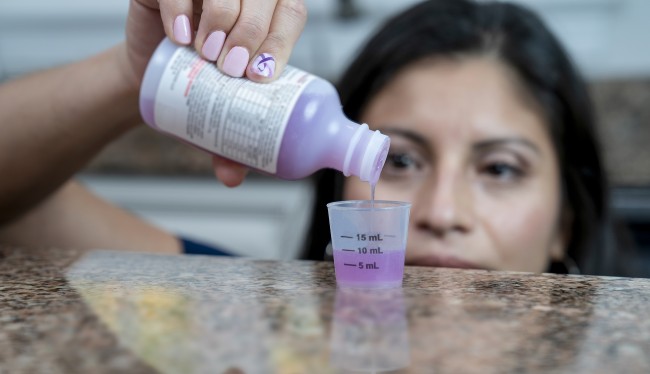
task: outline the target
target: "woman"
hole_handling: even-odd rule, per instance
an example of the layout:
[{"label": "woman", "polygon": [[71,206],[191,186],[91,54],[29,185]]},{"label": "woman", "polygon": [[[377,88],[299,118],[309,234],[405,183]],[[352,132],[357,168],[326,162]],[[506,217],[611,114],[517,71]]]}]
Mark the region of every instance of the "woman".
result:
[{"label": "woman", "polygon": [[[531,271],[569,271],[576,263],[584,273],[623,274],[610,242],[606,184],[593,134],[593,119],[586,88],[558,43],[534,15],[517,6],[453,0],[423,2],[390,21],[368,44],[343,78],[340,90],[347,115],[392,135],[391,153],[377,189],[377,198],[413,201],[407,263],[414,264]],[[177,253],[219,253],[195,247],[103,201],[68,179],[106,143],[142,122],[136,106],[139,83],[151,52],[165,34],[180,44],[191,44],[224,72],[264,82],[279,76],[306,17],[301,2],[288,0],[247,2],[229,0],[231,14],[209,2],[198,21],[192,16],[192,1],[132,0],[125,43],[88,60],[5,84],[0,89],[4,143],[1,169],[13,177],[0,184],[0,241],[21,245],[88,248],[102,247]],[[368,186],[328,171],[320,176],[307,258],[322,259],[329,237],[325,204],[334,200],[368,198]],[[231,187],[242,182],[246,168],[216,157],[214,166],[219,179]],[[259,52],[272,53],[276,62],[275,76],[261,76],[250,68]],[[262,32],[250,35],[251,19],[265,20]],[[33,104],[46,104],[34,111]]]},{"label": "woman", "polygon": [[[376,199],[412,201],[406,264],[540,272],[577,272],[603,274],[620,274],[624,271],[611,243],[607,184],[594,134],[595,128],[590,100],[584,83],[562,47],[537,16],[520,6],[504,3],[481,3],[465,0],[438,0],[421,3],[388,21],[363,49],[343,76],[339,88],[345,112],[350,119],[365,123],[390,135],[391,149],[376,191]],[[316,198],[306,258],[321,259],[329,238],[326,203],[343,199],[369,199],[369,187],[357,179],[345,179],[338,173],[326,170],[318,177]]]}]

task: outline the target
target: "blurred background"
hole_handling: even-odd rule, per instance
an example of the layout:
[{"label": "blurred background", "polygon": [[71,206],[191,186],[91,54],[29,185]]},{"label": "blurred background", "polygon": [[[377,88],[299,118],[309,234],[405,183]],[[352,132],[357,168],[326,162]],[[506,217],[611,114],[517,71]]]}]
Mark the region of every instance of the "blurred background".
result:
[{"label": "blurred background", "polygon": [[[250,176],[241,188],[231,189],[224,188],[213,178],[209,157],[181,143],[142,126],[108,147],[80,173],[79,178],[95,192],[158,225],[190,238],[224,247],[243,255],[278,259],[295,257],[301,248],[312,197],[310,181],[286,182],[256,175]],[[650,79],[650,0],[517,0],[538,12],[560,38],[588,79],[599,117],[599,128],[609,174],[613,184],[613,209],[631,231],[650,269]],[[1,0],[0,5],[0,82],[16,76],[87,57],[121,41],[128,7],[128,0],[93,1],[75,0]],[[335,82],[362,43],[386,18],[417,1],[409,0],[305,0],[309,14],[307,26],[292,55],[291,64]]]}]

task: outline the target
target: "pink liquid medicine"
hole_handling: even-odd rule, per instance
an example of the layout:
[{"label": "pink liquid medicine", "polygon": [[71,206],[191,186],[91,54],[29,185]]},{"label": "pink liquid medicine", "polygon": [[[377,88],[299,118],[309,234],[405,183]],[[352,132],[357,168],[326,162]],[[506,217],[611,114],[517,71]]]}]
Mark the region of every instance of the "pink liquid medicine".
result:
[{"label": "pink liquid medicine", "polygon": [[333,251],[337,284],[338,283],[342,286],[354,287],[355,286],[373,288],[383,288],[400,286],[402,282],[404,268],[405,254],[405,250],[382,250],[383,254],[362,254],[355,251],[335,250]]},{"label": "pink liquid medicine", "polygon": [[178,138],[208,152],[228,158],[267,174],[290,180],[301,179],[323,168],[337,169],[347,176],[356,175],[362,180],[373,184],[377,182],[389,148],[389,138],[378,131],[371,131],[366,124],[358,124],[347,119],[342,112],[340,100],[334,87],[327,81],[290,66],[286,67],[278,80],[267,84],[255,83],[246,78],[233,78],[221,73],[214,64],[202,59],[191,47],[179,47],[166,38],[158,47],[147,66],[140,93],[140,110],[145,122],[153,128]]}]

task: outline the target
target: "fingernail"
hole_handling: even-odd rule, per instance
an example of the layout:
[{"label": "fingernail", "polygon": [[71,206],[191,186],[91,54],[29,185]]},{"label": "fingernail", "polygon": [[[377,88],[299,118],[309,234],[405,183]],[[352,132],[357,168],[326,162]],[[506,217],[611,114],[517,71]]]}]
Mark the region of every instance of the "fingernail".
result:
[{"label": "fingernail", "polygon": [[227,74],[233,77],[242,77],[248,64],[249,58],[249,54],[247,50],[242,47],[236,46],[231,49],[226,56],[224,62],[223,67],[223,71]]},{"label": "fingernail", "polygon": [[176,17],[174,21],[173,28],[173,32],[174,38],[178,43],[185,44],[189,44],[191,41],[190,27],[189,18],[183,14]]},{"label": "fingernail", "polygon": [[223,31],[215,31],[210,34],[206,40],[202,48],[202,52],[205,58],[212,61],[216,61],[223,46],[226,35]]},{"label": "fingernail", "polygon": [[234,187],[242,183],[248,173],[248,168],[246,168],[241,166],[235,167],[223,167],[218,169],[218,171],[215,171],[218,179],[225,185],[229,187]]},{"label": "fingernail", "polygon": [[252,73],[260,76],[268,78],[272,77],[275,71],[275,60],[272,55],[266,53],[262,53],[254,60],[250,68]]}]

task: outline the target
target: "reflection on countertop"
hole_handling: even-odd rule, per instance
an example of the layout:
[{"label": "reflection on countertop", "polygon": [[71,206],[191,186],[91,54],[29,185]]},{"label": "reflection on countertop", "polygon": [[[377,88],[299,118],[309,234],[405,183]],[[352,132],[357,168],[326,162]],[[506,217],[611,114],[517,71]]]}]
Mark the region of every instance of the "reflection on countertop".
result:
[{"label": "reflection on countertop", "polygon": [[409,366],[410,360],[408,325],[402,288],[386,289],[372,289],[370,290],[337,288],[335,296],[335,301],[330,336],[331,366],[346,371],[374,373],[398,370]]},{"label": "reflection on countertop", "polygon": [[650,279],[544,275],[435,268],[406,267],[404,288],[370,292],[335,288],[333,265],[325,262],[279,261],[197,256],[170,256],[97,250],[85,255],[75,250],[0,248],[0,372],[40,372],[63,373],[81,372],[244,373],[315,373],[362,372],[482,372],[650,372]]}]

